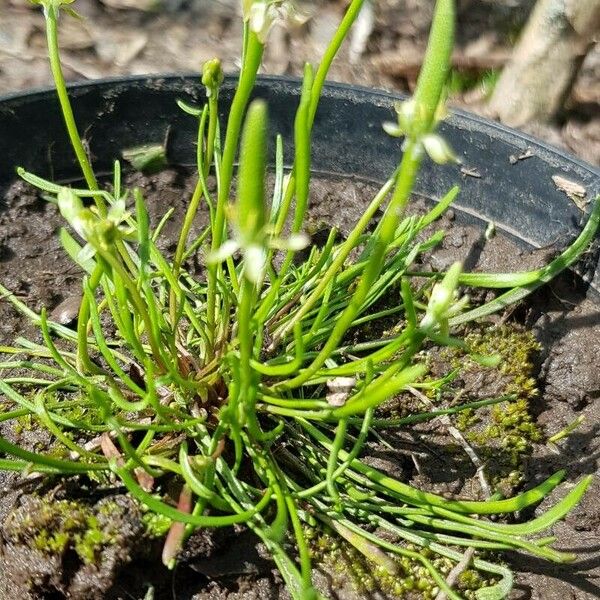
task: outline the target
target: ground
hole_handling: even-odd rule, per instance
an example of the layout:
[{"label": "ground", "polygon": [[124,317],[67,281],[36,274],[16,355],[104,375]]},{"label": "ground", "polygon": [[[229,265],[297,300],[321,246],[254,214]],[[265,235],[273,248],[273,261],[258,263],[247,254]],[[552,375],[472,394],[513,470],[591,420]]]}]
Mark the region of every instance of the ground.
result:
[{"label": "ground", "polygon": [[[227,71],[236,71],[241,33],[238,0],[77,0],[75,7],[84,18],[79,21],[65,17],[60,24],[65,72],[69,80],[94,79],[113,75],[177,72],[198,72],[204,61],[217,56],[221,58]],[[330,79],[405,91],[412,87],[420,64],[431,16],[433,0],[374,0],[374,20],[368,40],[361,42],[360,31],[355,35],[354,43],[346,45],[332,71]],[[458,43],[454,61],[456,73],[453,79],[454,105],[485,114],[485,101],[496,72],[505,62],[532,5],[532,0],[473,1],[459,0]],[[44,29],[41,11],[27,0],[0,0],[0,93],[49,85],[50,79],[44,44]],[[527,128],[531,133],[567,150],[594,164],[600,164],[600,49],[595,49],[588,56],[565,110],[556,123],[549,125],[532,124]],[[338,0],[313,0],[298,3],[300,12],[309,16],[305,24],[289,31],[277,27],[272,33],[263,68],[266,73],[300,74],[304,60],[317,61],[341,16],[345,2]]]}]

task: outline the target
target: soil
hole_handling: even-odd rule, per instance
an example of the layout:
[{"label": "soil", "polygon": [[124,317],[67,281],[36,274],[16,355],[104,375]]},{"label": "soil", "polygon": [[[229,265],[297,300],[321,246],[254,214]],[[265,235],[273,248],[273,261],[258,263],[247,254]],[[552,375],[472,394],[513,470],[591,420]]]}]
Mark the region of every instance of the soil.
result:
[{"label": "soil", "polygon": [[[167,598],[182,599],[287,598],[279,577],[261,545],[246,529],[201,531],[192,536],[175,571],[167,571],[160,562],[161,542],[147,537],[139,510],[117,489],[99,490],[85,477],[51,481],[0,472],[0,600],[83,599]],[[488,474],[510,490],[530,487],[560,468],[567,468],[569,483],[600,469],[600,354],[597,340],[600,333],[600,315],[597,302],[586,297],[586,285],[575,275],[568,272],[509,313],[492,318],[484,328],[473,328],[472,334],[484,336],[507,325],[511,332],[533,331],[541,349],[527,355],[532,361],[530,373],[541,393],[529,395],[529,410],[540,432],[517,457],[524,479],[510,479],[514,463],[504,461],[505,451],[498,440],[472,444],[487,463]],[[32,309],[53,308],[78,293],[80,273],[72,267],[59,246],[56,235],[62,223],[55,206],[42,199],[22,183],[15,183],[0,204],[2,284],[16,291]],[[508,556],[518,576],[513,598],[548,600],[569,598],[583,600],[600,597],[600,485],[597,478],[579,506],[562,522],[554,527],[559,549],[577,552],[578,560],[572,565],[553,565],[516,554]],[[407,428],[371,441],[368,453],[370,463],[420,487],[456,497],[482,498],[483,492],[474,467],[442,424],[436,422]],[[470,268],[494,271],[519,270],[536,267],[548,260],[547,251],[527,252],[500,234],[486,242],[482,228],[461,223],[460,215],[450,210],[440,224],[450,229],[440,248],[421,264],[421,268],[443,269],[455,260],[469,257]],[[344,233],[362,212],[373,191],[368,185],[342,180],[331,181],[317,180],[312,183],[309,225],[314,230],[335,224]],[[168,170],[150,177],[130,173],[126,182],[143,188],[154,223],[171,205],[176,211],[172,226],[165,229],[164,250],[170,251],[177,232],[177,215],[182,212],[193,185],[185,172]],[[504,392],[509,379],[505,373],[466,369],[456,383],[464,402]],[[384,598],[386,594],[355,589],[345,566],[320,565],[316,581],[333,598]],[[17,427],[0,424],[0,434],[25,446],[43,448],[51,444],[48,435],[23,422]],[[32,331],[7,302],[0,302],[0,345]],[[48,554],[32,543],[45,530],[67,532],[68,540],[62,551]],[[586,421],[566,439],[553,446],[543,441],[582,415]],[[91,518],[98,536],[92,547],[93,565],[81,547],[81,537]],[[80,522],[66,526],[64,515],[54,507],[75,501]],[[403,397],[387,410],[409,411],[416,398]],[[451,358],[433,354],[432,369],[447,370]],[[536,512],[555,501],[565,491],[557,490]],[[106,520],[106,503],[117,507],[114,518]],[[463,434],[477,436],[477,430],[466,427]],[[206,217],[201,215],[194,227],[200,227]]]},{"label": "soil", "polygon": [[[63,17],[60,24],[65,74],[69,81],[127,74],[182,72],[198,72],[203,62],[216,56],[222,59],[226,71],[237,71],[241,34],[238,0],[77,0],[76,9],[84,18],[83,22]],[[379,0],[374,3],[373,25],[361,44],[357,35],[354,42],[345,44],[331,72],[331,80],[379,87],[395,91],[411,91],[423,56],[434,0]],[[505,62],[535,0],[459,0],[458,4],[458,40],[454,61],[456,90],[451,102],[456,106],[485,114],[490,81]],[[41,11],[27,0],[0,0],[0,89],[3,93],[31,87],[45,86],[51,84],[44,39],[44,26]],[[600,164],[600,48],[600,44],[587,56],[563,114],[552,124],[529,124],[528,131],[552,144],[565,148],[593,164]],[[277,26],[271,35],[263,66],[264,73],[301,75],[305,60],[314,61],[323,51],[346,5],[346,0],[303,0],[298,3],[300,12],[308,16],[306,24],[287,31]]]}]

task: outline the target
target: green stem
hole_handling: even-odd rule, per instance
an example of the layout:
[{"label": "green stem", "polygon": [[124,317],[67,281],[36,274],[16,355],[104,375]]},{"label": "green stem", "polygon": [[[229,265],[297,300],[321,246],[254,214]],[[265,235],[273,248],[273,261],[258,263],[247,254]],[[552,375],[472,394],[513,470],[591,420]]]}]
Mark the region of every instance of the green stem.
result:
[{"label": "green stem", "polygon": [[322,58],[321,62],[315,75],[312,90],[309,114],[309,129],[312,129],[316,113],[321,96],[323,86],[332,63],[346,37],[350,29],[356,20],[365,0],[352,0],[352,1],[339,25]]},{"label": "green stem", "polygon": [[522,287],[517,287],[508,291],[489,302],[450,319],[450,325],[454,326],[465,323],[470,322],[498,311],[525,298],[536,289],[549,282],[561,272],[575,263],[593,240],[600,225],[600,194],[595,198],[592,211],[585,226],[575,241],[559,256],[540,270],[539,279]]},{"label": "green stem", "polygon": [[[486,515],[516,512],[541,501],[562,481],[565,475],[565,471],[558,471],[536,487],[511,498],[502,500],[472,501],[451,501],[431,493],[419,491],[412,487],[382,473],[355,459],[351,464],[352,469],[365,476],[383,489],[389,490],[392,494],[415,506],[434,506],[444,508],[457,513]],[[298,419],[298,423],[317,441],[327,449],[330,450],[332,446],[332,441],[313,425],[305,420]],[[342,450],[339,454],[341,460],[346,460],[348,453]]]},{"label": "green stem", "polygon": [[[199,175],[194,191],[186,212],[173,261],[173,265],[172,269],[174,278],[178,280],[188,237],[195,217],[203,195],[202,177]],[[205,127],[208,114],[208,110],[206,105],[199,120],[197,140],[197,164],[198,172],[204,168],[203,149]],[[174,332],[177,325],[177,290],[171,288],[170,293],[170,318]],[[211,113],[210,118],[212,119],[217,118]]]},{"label": "green stem", "polygon": [[[242,69],[237,89],[232,102],[227,125],[223,154],[221,162],[219,186],[211,246],[212,251],[216,251],[222,244],[225,226],[225,209],[229,199],[236,153],[245,111],[253,88],[263,55],[264,47],[254,32],[249,32],[247,46]],[[207,330],[213,344],[214,336],[216,312],[217,277],[220,267],[215,264],[209,264],[207,269],[208,281],[207,308]],[[209,354],[213,351],[210,347]]]},{"label": "green stem", "polygon": [[[89,301],[84,297],[81,302],[78,315],[77,326],[77,355],[78,367],[90,373],[98,372],[99,368],[91,361],[88,346],[88,323],[90,315],[90,310]],[[97,261],[90,277],[88,285],[92,295],[91,301],[94,302],[93,294],[100,283],[104,272],[102,265]],[[84,280],[84,287],[86,283]]]},{"label": "green stem", "polygon": [[331,449],[328,461],[326,474],[327,488],[329,494],[334,503],[337,508],[338,512],[341,512],[341,508],[339,492],[336,485],[336,480],[335,473],[338,466],[338,462],[339,452],[343,447],[346,437],[348,423],[348,419],[346,416],[345,418],[341,418],[336,429],[335,438]]},{"label": "green stem", "polygon": [[413,124],[413,131],[416,136],[429,132],[434,125],[437,112],[443,88],[447,80],[450,69],[450,57],[454,46],[455,6],[454,0],[437,0],[436,4],[426,52],[414,94],[415,110],[415,120]]},{"label": "green stem", "polygon": [[38,465],[43,469],[42,472],[47,472],[48,467],[64,474],[74,474],[78,473],[83,474],[96,471],[104,471],[108,469],[108,463],[88,463],[62,460],[40,453],[31,452],[9,442],[4,438],[0,436],[0,452],[14,456],[28,462],[30,470],[35,472]]},{"label": "green stem", "polygon": [[238,407],[238,416],[240,427],[249,420],[255,421],[256,388],[254,377],[254,372],[251,366],[253,347],[253,340],[251,324],[255,293],[253,283],[243,276],[240,302],[238,310],[238,329],[240,364],[240,370],[239,395],[240,403]]},{"label": "green stem", "polygon": [[181,522],[201,527],[220,527],[246,522],[266,508],[270,501],[273,493],[271,489],[266,490],[264,496],[252,509],[232,515],[222,516],[213,516],[195,515],[182,512],[158,499],[153,495],[143,490],[126,468],[117,466],[113,463],[111,468],[121,479],[131,494],[137,499],[155,512],[163,515],[175,521]]},{"label": "green stem", "polygon": [[393,197],[388,206],[381,222],[380,232],[376,239],[370,256],[356,290],[347,306],[338,319],[328,339],[319,353],[312,362],[301,374],[290,380],[284,382],[279,386],[289,389],[301,386],[315,374],[336,349],[347,330],[363,308],[363,304],[375,281],[381,272],[389,245],[393,240],[402,213],[410,197],[422,159],[422,155],[415,142],[410,142],[403,156]]},{"label": "green stem", "polygon": [[[57,29],[58,8],[51,5],[46,5],[44,11],[46,22],[46,32],[50,63],[51,69],[63,116],[71,143],[90,191],[98,191],[98,185],[81,138],[79,134],[70,102],[61,65]],[[106,205],[99,195],[95,197],[96,204],[102,216],[106,215]]]},{"label": "green stem", "polygon": [[307,313],[314,307],[316,303],[322,299],[327,287],[342,267],[345,261],[357,244],[361,235],[384,201],[394,184],[394,180],[390,179],[384,185],[375,197],[343,244],[332,263],[323,274],[319,274],[319,283],[307,298],[305,298],[301,306],[294,312],[294,317],[287,322],[276,334],[276,339],[281,339],[294,327],[295,323],[300,322]]},{"label": "green stem", "polygon": [[168,370],[168,364],[164,362],[159,341],[158,331],[151,319],[145,303],[140,294],[135,283],[115,256],[105,250],[100,250],[100,254],[113,270],[114,276],[119,278],[129,293],[132,303],[135,307],[145,326],[149,344],[155,360],[161,369]]}]

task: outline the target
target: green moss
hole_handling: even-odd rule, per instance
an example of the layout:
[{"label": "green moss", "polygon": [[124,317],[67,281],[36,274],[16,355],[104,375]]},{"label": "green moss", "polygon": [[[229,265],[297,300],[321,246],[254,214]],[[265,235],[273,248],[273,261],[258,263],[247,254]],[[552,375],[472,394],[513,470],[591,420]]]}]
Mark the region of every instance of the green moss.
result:
[{"label": "green moss", "polygon": [[[522,330],[512,325],[504,325],[468,333],[465,340],[473,352],[484,355],[499,355],[501,359],[498,365],[487,375],[486,380],[496,380],[497,395],[514,395],[514,400],[495,405],[487,409],[462,411],[454,419],[455,425],[475,447],[482,460],[488,464],[488,475],[495,486],[508,493],[521,481],[523,457],[531,451],[532,443],[540,441],[541,433],[531,414],[530,401],[538,395],[536,380],[533,376],[534,370],[533,360],[540,347],[531,332]],[[452,366],[459,368],[463,378],[474,371],[481,371],[483,368],[460,351],[453,351]]]},{"label": "green moss", "polygon": [[[315,528],[307,528],[305,534],[308,541],[312,560],[316,565],[321,564],[332,573],[334,587],[343,590],[349,579],[352,587],[357,593],[369,595],[376,591],[380,591],[387,595],[398,598],[417,593],[420,599],[429,600],[434,599],[439,590],[434,580],[422,564],[407,557],[395,556],[393,560],[397,568],[396,573],[391,573],[381,566],[369,560],[349,543],[332,533]],[[434,554],[426,548],[418,548],[408,545],[405,549],[414,551],[430,559],[443,576],[447,575],[453,566],[450,560]]]},{"label": "green moss", "polygon": [[14,422],[13,429],[14,433],[18,435],[22,434],[26,431],[32,431],[34,422],[31,414],[27,414],[17,418]]},{"label": "green moss", "polygon": [[33,540],[33,544],[35,548],[45,553],[50,553],[52,554],[64,552],[70,541],[70,535],[66,532],[59,532],[51,533],[44,529],[35,536]]},{"label": "green moss", "polygon": [[166,535],[170,528],[172,523],[172,520],[160,514],[152,512],[147,512],[142,515],[142,522],[145,528],[146,534],[151,538],[162,538]]},{"label": "green moss", "polygon": [[[49,555],[62,554],[69,550],[73,550],[84,564],[95,564],[103,547],[115,542],[119,534],[116,528],[118,520],[104,519],[108,525],[102,525],[91,507],[75,501],[55,500],[44,498],[37,498],[18,512],[11,514],[4,527],[5,533],[9,541],[21,543]],[[108,517],[109,508],[103,505],[102,509]]]},{"label": "green moss", "polygon": [[515,375],[521,382],[530,378],[533,367],[532,360],[535,353],[540,351],[541,347],[531,332],[520,329],[513,325],[502,325],[469,333],[464,340],[470,348],[477,353],[485,355],[498,354],[502,359],[498,367],[503,372]]},{"label": "green moss", "polygon": [[473,409],[465,409],[459,413],[455,418],[455,426],[461,431],[466,431],[476,424],[480,422],[481,416]]},{"label": "green moss", "polygon": [[74,539],[75,542],[74,547],[75,551],[85,564],[90,564],[96,561],[97,554],[103,545],[111,541],[110,537],[107,537],[105,532],[98,528],[96,523],[94,526],[90,525],[88,529],[83,532],[83,534],[76,535]]}]

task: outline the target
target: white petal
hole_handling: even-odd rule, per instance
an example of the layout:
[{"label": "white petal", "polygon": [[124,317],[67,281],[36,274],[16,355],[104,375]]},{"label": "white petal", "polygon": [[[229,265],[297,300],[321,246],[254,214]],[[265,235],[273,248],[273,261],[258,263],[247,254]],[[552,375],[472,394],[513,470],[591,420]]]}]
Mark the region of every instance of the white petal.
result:
[{"label": "white petal", "polygon": [[398,115],[400,128],[405,132],[410,131],[415,120],[416,106],[414,99],[405,101],[394,104]]},{"label": "white petal", "polygon": [[256,34],[260,41],[264,44],[274,21],[275,15],[271,6],[268,2],[264,1],[256,1],[251,5],[249,13],[249,25],[251,30]]},{"label": "white petal", "polygon": [[62,187],[57,196],[58,207],[62,216],[71,224],[83,209],[83,204],[80,198],[69,188]]},{"label": "white petal", "polygon": [[382,124],[383,131],[392,137],[401,137],[404,133],[397,122],[387,121]]},{"label": "white petal", "polygon": [[296,234],[291,234],[288,239],[278,238],[272,238],[269,242],[269,246],[274,249],[283,250],[298,251],[307,247],[310,243],[310,239],[306,233],[298,233]]},{"label": "white petal", "polygon": [[231,256],[239,248],[239,244],[233,240],[227,240],[216,250],[210,253],[207,257],[207,263],[213,264],[222,262]]},{"label": "white petal", "polygon": [[446,141],[440,136],[436,134],[430,134],[423,136],[422,141],[425,150],[433,161],[439,164],[445,164],[449,162],[456,162],[457,160],[454,153]]},{"label": "white petal", "polygon": [[295,234],[291,234],[287,240],[288,249],[295,251],[301,250],[307,247],[310,243],[310,239],[308,235],[304,233],[297,233]]},{"label": "white petal", "polygon": [[81,249],[77,255],[76,259],[79,264],[82,265],[92,259],[96,252],[92,246],[88,243]]},{"label": "white petal", "polygon": [[108,218],[117,224],[124,220],[128,216],[125,211],[126,207],[125,200],[122,198],[118,198],[111,206],[108,212]]},{"label": "white petal", "polygon": [[245,249],[244,256],[244,273],[247,278],[254,283],[259,283],[263,276],[266,264],[266,258],[267,258],[265,250],[261,246],[255,245],[250,245]]}]

